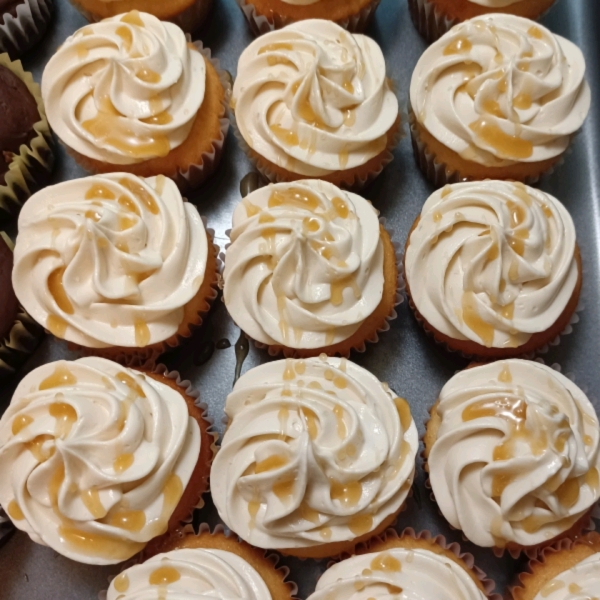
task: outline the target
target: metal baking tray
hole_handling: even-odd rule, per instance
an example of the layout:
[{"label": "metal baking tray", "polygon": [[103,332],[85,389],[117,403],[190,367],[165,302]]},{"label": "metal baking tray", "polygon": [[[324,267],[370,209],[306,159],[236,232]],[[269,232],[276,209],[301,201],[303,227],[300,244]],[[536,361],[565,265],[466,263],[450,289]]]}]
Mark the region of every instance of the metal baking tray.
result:
[{"label": "metal baking tray", "polygon": [[[543,20],[544,25],[580,45],[587,59],[587,75],[595,99],[589,117],[564,164],[541,185],[563,202],[570,211],[575,221],[584,267],[581,320],[557,347],[552,347],[543,358],[547,364],[558,363],[590,396],[600,414],[600,370],[597,365],[600,352],[600,191],[600,40],[596,28],[600,20],[600,3],[595,0],[561,0]],[[412,413],[422,435],[429,408],[443,385],[467,361],[447,353],[424,334],[405,302],[398,309],[398,317],[376,345],[370,345],[364,354],[354,354],[351,359],[365,367],[410,402]],[[33,543],[25,533],[17,532],[0,546],[0,598],[6,600],[96,599],[98,592],[107,588],[109,577],[119,572],[119,566],[99,567],[75,563],[48,548]],[[204,323],[186,346],[164,357],[164,363],[191,381],[200,392],[219,431],[223,432],[223,405],[234,379],[239,332],[219,299]],[[397,242],[404,244],[409,229],[432,189],[414,163],[410,142],[406,136],[397,148],[394,161],[364,193],[381,212]],[[388,74],[395,80],[400,98],[406,98],[412,70],[426,45],[415,30],[409,16],[406,0],[383,0],[367,33],[380,43],[387,61]],[[459,532],[452,532],[429,496],[419,456],[413,496],[396,524],[398,530],[411,526],[417,531],[426,529],[460,543],[463,549],[475,555],[477,564],[497,583],[496,591],[503,593],[524,563],[506,556],[497,559],[492,552],[465,542]],[[240,199],[239,182],[251,168],[230,131],[222,165],[207,185],[190,196],[216,233],[216,242],[223,248],[227,242],[226,230],[230,227],[233,208]],[[235,75],[239,54],[253,40],[235,0],[217,0],[207,25],[197,35],[221,62],[222,66]],[[46,62],[66,37],[85,24],[84,18],[65,0],[56,0],[55,18],[43,42],[21,60],[39,83]],[[0,411],[6,409],[19,376],[41,364],[62,358],[77,358],[49,335],[21,372],[0,393]],[[298,584],[300,599],[309,596],[328,562],[282,558],[282,563],[290,567],[290,578]],[[86,175],[60,147],[54,183]],[[195,514],[195,521],[215,525],[220,521],[209,497],[206,506]],[[251,347],[242,367],[244,371],[270,359],[266,352]],[[17,225],[13,222],[7,230],[14,237]]]}]

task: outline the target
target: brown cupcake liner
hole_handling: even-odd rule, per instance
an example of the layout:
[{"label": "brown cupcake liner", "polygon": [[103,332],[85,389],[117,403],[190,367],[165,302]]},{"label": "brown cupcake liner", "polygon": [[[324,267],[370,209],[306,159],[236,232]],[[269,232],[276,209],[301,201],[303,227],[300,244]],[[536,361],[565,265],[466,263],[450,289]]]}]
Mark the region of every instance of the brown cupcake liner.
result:
[{"label": "brown cupcake liner", "polygon": [[460,545],[456,542],[448,542],[443,535],[433,535],[429,530],[424,530],[417,533],[413,528],[407,527],[400,534],[394,529],[387,529],[382,535],[373,537],[368,543],[359,545],[356,549],[356,554],[365,554],[377,551],[372,549],[374,546],[407,537],[417,540],[422,540],[436,544],[445,550],[453,554],[458,560],[464,564],[474,577],[479,581],[485,592],[486,596],[489,600],[502,600],[502,596],[494,591],[496,586],[494,581],[487,577],[486,573],[475,564],[475,559],[473,555],[462,550]]},{"label": "brown cupcake liner", "polygon": [[522,571],[516,576],[514,584],[508,587],[507,592],[507,600],[521,600],[521,594],[527,587],[528,581],[534,577],[539,571],[544,569],[547,561],[553,557],[564,552],[568,552],[580,544],[592,545],[600,550],[600,535],[593,532],[572,539],[566,538],[560,540],[554,544],[543,549],[538,556],[529,560]]},{"label": "brown cupcake liner", "polygon": [[[199,53],[211,64],[218,74],[219,80],[225,91],[225,95],[221,104],[221,111],[219,119],[220,127],[220,134],[218,139],[213,140],[211,150],[201,155],[201,162],[192,165],[185,169],[179,168],[175,171],[163,174],[173,179],[182,193],[186,193],[199,187],[212,175],[217,168],[222,157],[230,122],[228,115],[229,100],[231,95],[231,76],[225,71],[220,68],[219,60],[211,57],[211,49],[203,47],[202,41],[197,40],[192,43]],[[68,146],[61,141],[67,151],[82,168],[91,173],[95,173],[99,170],[95,165],[95,161],[81,154]]]},{"label": "brown cupcake liner", "polygon": [[37,44],[45,34],[54,9],[54,0],[23,0],[23,3],[16,6],[15,17],[9,12],[4,13],[3,17],[4,23],[0,22],[0,52],[7,52],[13,60]]},{"label": "brown cupcake liner", "polygon": [[[178,14],[168,19],[167,20],[179,26],[185,33],[192,33],[201,27],[204,23],[213,5],[213,0],[195,0],[190,6]],[[106,18],[92,13],[86,9],[76,0],[70,0],[71,4],[90,22],[98,22]]]},{"label": "brown cupcake liner", "polygon": [[[437,188],[450,184],[474,180],[472,178],[463,176],[438,158],[428,147],[421,137],[417,126],[416,115],[409,104],[408,111],[408,119],[412,145],[415,161],[426,178]],[[566,157],[572,153],[572,145],[579,132],[572,135],[568,147],[558,159],[550,168],[539,175],[524,179],[523,183],[531,186],[546,183],[549,177],[558,169],[563,166]]]},{"label": "brown cupcake liner", "polygon": [[20,61],[11,62],[8,54],[0,54],[0,65],[9,69],[24,82],[28,90],[36,100],[37,106],[41,119],[33,127],[37,135],[31,141],[28,145],[23,144],[13,158],[5,175],[5,185],[0,185],[0,219],[17,213],[24,202],[34,193],[46,184],[54,164],[53,145],[53,137],[47,120],[39,86],[34,80],[31,74],[24,70]]},{"label": "brown cupcake liner", "polygon": [[[511,542],[504,548],[494,547],[489,548],[497,558],[502,558],[506,552],[514,559],[524,556],[532,560],[540,556],[543,551],[567,540],[597,529],[592,518],[596,510],[600,519],[600,501],[591,506],[570,529],[547,541],[531,547],[524,547]],[[424,485],[429,492],[430,500],[435,503],[439,514],[446,522],[451,530],[460,532],[463,540],[468,543],[472,543],[459,528],[455,527],[448,522],[442,512],[437,502],[433,491],[429,474],[428,461],[428,453],[425,438],[427,434],[427,428],[434,408],[437,404],[437,400],[427,411],[429,416],[424,422],[424,432],[420,439],[423,448],[420,454],[423,470],[427,475]],[[557,362],[547,366],[562,374],[577,385],[572,375],[563,373],[562,368]],[[532,361],[546,366],[546,361],[539,357]],[[586,395],[586,391],[580,388]]]},{"label": "brown cupcake liner", "polygon": [[[260,15],[250,0],[236,0],[237,3],[245,17],[252,32],[256,36],[264,34],[277,29],[280,29],[296,21],[274,13],[268,16]],[[335,22],[345,29],[353,33],[359,33],[364,31],[374,17],[375,12],[381,0],[373,0],[370,4],[351,17]]]},{"label": "brown cupcake liner", "polygon": [[[207,234],[209,249],[208,264],[212,258],[215,262],[214,274],[206,272],[204,276],[211,276],[207,293],[203,299],[203,304],[197,313],[195,319],[184,324],[180,324],[180,328],[185,327],[182,331],[178,331],[169,338],[142,348],[132,347],[121,347],[91,348],[58,338],[59,341],[65,341],[69,350],[80,352],[84,356],[97,356],[109,359],[129,367],[139,366],[149,361],[156,361],[162,354],[178,347],[187,341],[202,324],[210,311],[219,294],[220,272],[222,268],[219,256],[219,247],[214,243],[215,231],[206,226],[206,218],[201,216]],[[195,301],[194,297],[190,302]]]}]

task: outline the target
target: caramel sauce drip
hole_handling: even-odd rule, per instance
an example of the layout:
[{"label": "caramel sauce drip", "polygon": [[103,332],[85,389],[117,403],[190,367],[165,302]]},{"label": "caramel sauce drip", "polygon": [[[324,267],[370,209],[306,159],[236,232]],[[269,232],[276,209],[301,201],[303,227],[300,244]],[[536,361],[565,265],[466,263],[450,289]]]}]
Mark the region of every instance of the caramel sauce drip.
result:
[{"label": "caramel sauce drip", "polygon": [[412,423],[412,417],[410,409],[408,402],[403,398],[397,397],[393,399],[400,418],[401,427],[404,433],[409,430]]},{"label": "caramel sauce drip", "polygon": [[95,519],[103,518],[107,512],[101,502],[97,488],[93,487],[80,493],[80,496],[85,506]]},{"label": "caramel sauce drip", "polygon": [[295,480],[293,479],[284,479],[286,480],[279,481],[274,484],[272,490],[275,495],[281,500],[284,501],[290,497],[291,497],[293,493]]},{"label": "caramel sauce drip", "polygon": [[27,415],[18,415],[13,419],[11,427],[11,431],[12,435],[17,435],[24,429],[30,425],[35,420],[31,416]]},{"label": "caramel sauce drip", "polygon": [[[159,208],[151,194],[140,184],[128,178],[123,178],[119,180],[119,184],[126,188],[136,198],[153,214],[155,215],[159,213]],[[135,212],[139,214],[136,209],[131,212]]]},{"label": "caramel sauce drip", "polygon": [[259,55],[271,52],[283,50],[292,51],[293,47],[291,43],[286,43],[283,42],[279,43],[274,43],[263,46],[259,49],[258,54]]},{"label": "caramel sauce drip", "polygon": [[462,317],[465,324],[470,329],[481,339],[484,346],[489,347],[493,346],[494,334],[495,331],[493,326],[482,319],[479,314],[475,294],[469,291],[462,294]]},{"label": "caramel sauce drip", "polygon": [[139,347],[143,347],[147,346],[150,342],[151,338],[150,331],[146,322],[140,319],[136,319],[134,323],[135,339],[136,345]]},{"label": "caramel sauce drip", "polygon": [[12,520],[17,521],[24,520],[25,516],[17,502],[14,499],[9,502],[7,509],[8,516],[10,516]]},{"label": "caramel sauce drip", "polygon": [[77,383],[77,379],[73,374],[66,366],[59,364],[51,375],[43,380],[40,384],[38,389],[41,391],[58,387],[75,385]]},{"label": "caramel sauce drip", "polygon": [[300,144],[299,138],[297,133],[292,130],[287,129],[283,128],[280,124],[273,124],[269,126],[271,131],[280,142],[285,145],[293,147]]},{"label": "caramel sauce drip", "polygon": [[400,561],[388,553],[384,552],[376,556],[371,562],[370,567],[373,571],[396,572],[401,572],[401,565]]},{"label": "caramel sauce drip", "polygon": [[77,414],[74,408],[69,404],[62,402],[55,403],[52,403],[49,407],[49,414],[56,419],[55,437],[63,439],[67,437],[77,419]]},{"label": "caramel sauce drip", "polygon": [[116,374],[115,378],[122,383],[128,387],[137,396],[144,398],[146,397],[141,387],[136,380],[132,376],[122,371]]},{"label": "caramel sauce drip", "polygon": [[113,581],[113,586],[117,592],[122,593],[126,592],[129,588],[130,582],[127,573],[120,573]]},{"label": "caramel sauce drip", "polygon": [[138,26],[143,28],[145,26],[140,14],[139,10],[132,10],[121,17],[121,22],[127,23],[131,25]]},{"label": "caramel sauce drip", "polygon": [[458,54],[463,54],[469,52],[472,48],[472,44],[467,38],[463,37],[459,37],[454,41],[447,45],[442,53],[446,56]]},{"label": "caramel sauce drip", "polygon": [[353,533],[357,536],[363,535],[367,533],[372,530],[373,524],[373,516],[366,514],[364,515],[356,515],[350,518],[348,522],[348,527],[352,533]]},{"label": "caramel sauce drip", "polygon": [[110,513],[107,518],[107,521],[109,525],[131,532],[138,532],[142,530],[146,524],[146,517],[144,511],[140,510],[115,510]]},{"label": "caramel sauce drip", "polygon": [[346,483],[342,483],[335,480],[331,480],[330,485],[330,496],[332,500],[337,500],[345,507],[352,507],[358,504],[362,496],[362,485],[360,481],[351,481]]},{"label": "caramel sauce drip", "polygon": [[343,293],[346,288],[350,288],[353,290],[354,296],[357,300],[362,297],[362,293],[357,283],[354,275],[351,275],[340,280],[334,282],[330,284],[331,292],[331,297],[330,302],[335,306],[340,306],[343,302]]},{"label": "caramel sauce drip", "polygon": [[136,72],[136,77],[142,81],[155,84],[161,82],[161,75],[151,69],[144,68]]},{"label": "caramel sauce drip", "polygon": [[299,188],[290,187],[284,190],[277,190],[272,193],[267,204],[269,208],[279,207],[284,205],[288,205],[312,212],[315,212],[320,205],[319,198],[310,191]]},{"label": "caramel sauce drip", "polygon": [[102,184],[93,184],[88,190],[85,195],[85,199],[91,200],[93,199],[97,199],[112,200],[116,198],[115,194],[107,187]]},{"label": "caramel sauce drip", "polygon": [[48,288],[56,303],[60,310],[67,314],[73,314],[74,312],[73,306],[63,286],[63,278],[65,270],[65,267],[61,267],[55,270],[48,276]]},{"label": "caramel sauce drip", "polygon": [[255,473],[258,474],[282,468],[289,462],[286,456],[280,455],[273,455],[262,461],[257,462],[255,466]]},{"label": "caramel sauce drip", "polygon": [[301,410],[306,425],[307,431],[311,440],[317,439],[318,431],[318,420],[315,413],[311,410],[305,407],[302,407]]},{"label": "caramel sauce drip", "polygon": [[334,406],[334,414],[336,419],[337,427],[337,434],[340,439],[345,439],[347,434],[347,428],[344,421],[343,417],[344,415],[342,407],[339,405]]},{"label": "caramel sauce drip", "polygon": [[514,135],[507,134],[498,126],[484,118],[480,118],[468,126],[478,137],[500,154],[504,158],[518,160],[522,160],[531,157],[533,153],[533,144],[529,141]]},{"label": "caramel sauce drip", "polygon": [[130,453],[125,453],[120,455],[114,460],[113,464],[113,468],[116,473],[121,473],[129,469],[133,465],[134,461],[134,455]]},{"label": "caramel sauce drip", "polygon": [[46,434],[41,434],[23,445],[27,450],[31,452],[35,459],[40,463],[47,461],[54,454],[56,449],[53,445],[48,446],[44,449],[45,442],[54,441],[54,437]]}]

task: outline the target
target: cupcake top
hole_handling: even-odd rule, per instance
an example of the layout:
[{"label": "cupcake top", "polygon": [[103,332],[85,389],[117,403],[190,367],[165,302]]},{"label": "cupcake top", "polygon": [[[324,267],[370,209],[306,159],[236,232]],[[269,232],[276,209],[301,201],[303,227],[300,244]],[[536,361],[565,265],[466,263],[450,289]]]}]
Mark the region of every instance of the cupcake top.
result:
[{"label": "cupcake top", "polygon": [[51,126],[65,144],[88,158],[114,165],[129,165],[166,155],[185,141],[204,98],[205,88],[205,64],[203,56],[187,43],[184,32],[174,24],[160,21],[150,14],[133,11],[85,26],[67,39],[46,65],[42,80],[42,92]]},{"label": "cupcake top", "polygon": [[113,579],[107,593],[107,600],[139,600],[159,593],[161,600],[171,600],[199,598],[227,598],[227,600],[271,600],[271,595],[267,586],[259,574],[249,563],[239,556],[230,552],[216,549],[179,549],[154,556],[142,564],[131,567]]},{"label": "cupcake top", "polygon": [[234,209],[231,244],[226,253],[224,276],[224,301],[234,321],[254,339],[265,344],[307,349],[329,346],[351,337],[382,300],[384,282],[383,261],[384,253],[377,210],[362,197],[342,190],[327,182],[315,179],[267,186],[251,193]]},{"label": "cupcake top", "polygon": [[545,600],[548,598],[551,600],[583,600],[596,597],[600,588],[600,553],[595,553],[580,562],[570,569],[562,572],[544,586],[535,596],[533,600]]},{"label": "cupcake top", "polygon": [[311,177],[324,176],[333,172],[362,166],[387,147],[387,133],[398,119],[398,101],[388,84],[383,54],[376,42],[363,35],[352,35],[333,22],[324,20],[305,20],[261,36],[246,48],[240,57],[233,92],[236,122],[243,137],[253,150],[273,163],[295,173]]},{"label": "cupcake top", "polygon": [[441,421],[435,442],[429,454],[428,463],[432,488],[441,511],[452,526],[462,530],[470,541],[482,547],[502,547],[511,542],[523,547],[530,547],[546,542],[570,529],[600,497],[600,459],[598,449],[600,429],[594,408],[583,392],[563,375],[544,365],[524,360],[506,360],[468,369],[454,376],[441,390],[437,412]]},{"label": "cupcake top", "polygon": [[418,439],[408,404],[367,371],[351,362],[324,356],[306,360],[281,360],[254,368],[239,379],[227,399],[225,410],[230,422],[211,472],[212,497],[223,521],[247,542],[262,548],[305,548],[333,542],[350,541],[375,529],[388,517],[397,512],[405,500],[413,480]]},{"label": "cupcake top", "polygon": [[548,330],[563,313],[577,285],[579,272],[575,256],[576,240],[574,224],[568,212],[558,200],[539,190],[517,183],[498,181],[484,181],[455,184],[436,191],[424,204],[418,224],[411,235],[406,249],[405,268],[412,299],[423,318],[438,331],[454,339],[469,340],[487,347],[516,348],[526,343],[534,333]]},{"label": "cupcake top", "polygon": [[479,588],[469,573],[456,562],[440,553],[419,548],[412,548],[395,547],[382,552],[357,555],[333,565],[322,575],[317,584],[315,591],[308,600],[382,600],[394,597],[399,598],[434,598],[438,600],[485,600],[486,596]]},{"label": "cupcake top", "polygon": [[183,306],[197,294],[204,278],[209,248],[207,235],[196,208],[183,200],[174,182],[163,176],[145,179],[124,173],[113,173],[68,181],[43,189],[30,198],[20,213],[13,274],[13,285],[20,302],[33,317],[58,337],[87,347],[100,348],[110,346],[141,347],[163,341],[175,334],[183,318]]},{"label": "cupcake top", "polygon": [[420,124],[439,141],[466,160],[489,166],[504,166],[519,162],[536,162],[554,158],[565,151],[573,134],[581,127],[590,107],[590,89],[584,78],[586,61],[578,47],[533,21],[508,14],[490,14],[459,24],[424,51],[413,73],[410,89],[411,106]]},{"label": "cupcake top", "polygon": [[197,422],[190,416],[183,396],[169,386],[139,372],[101,358],[83,358],[73,362],[61,361],[44,365],[27,374],[17,388],[10,405],[0,421],[0,470],[4,475],[0,480],[0,501],[17,527],[28,533],[32,539],[76,561],[93,564],[110,564],[123,561],[140,551],[148,541],[164,532],[196,465],[200,449],[200,431]]}]

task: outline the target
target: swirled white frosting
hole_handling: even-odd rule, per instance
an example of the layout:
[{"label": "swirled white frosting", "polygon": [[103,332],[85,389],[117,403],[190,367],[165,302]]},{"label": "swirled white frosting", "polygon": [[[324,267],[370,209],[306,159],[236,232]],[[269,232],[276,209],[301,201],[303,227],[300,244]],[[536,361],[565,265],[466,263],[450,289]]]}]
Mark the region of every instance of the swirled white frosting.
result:
[{"label": "swirled white frosting", "polygon": [[344,191],[327,182],[316,180],[307,180],[298,182],[270,185],[253,192],[240,203],[234,211],[231,244],[226,253],[224,276],[224,301],[232,317],[240,327],[254,339],[264,344],[279,344],[295,348],[319,348],[337,343],[351,337],[381,301],[384,283],[383,264],[384,253],[377,212],[370,203],[358,195]]},{"label": "swirled white frosting", "polygon": [[428,550],[397,547],[378,553],[357,555],[333,565],[322,575],[317,584],[315,591],[308,600],[386,600],[390,598],[401,600],[414,600],[429,598],[437,600],[485,600],[486,596],[479,588],[467,571],[456,562],[445,556]]},{"label": "swirled white frosting", "polygon": [[364,35],[352,35],[331,21],[308,19],[263,35],[247,47],[240,57],[233,92],[236,121],[241,134],[251,148],[266,159],[294,173],[310,177],[317,177],[363,165],[386,148],[388,131],[392,128],[398,116],[398,100],[387,84],[384,56],[377,43]]},{"label": "swirled white frosting", "polygon": [[260,575],[249,563],[236,554],[224,550],[195,548],[193,549],[179,549],[154,556],[142,564],[136,565],[124,571],[112,581],[107,594],[107,600],[146,600],[151,597],[159,597],[163,600],[192,600],[198,598],[209,598],[213,600],[271,600],[269,589]]},{"label": "swirled white frosting", "polygon": [[281,360],[254,368],[239,379],[227,400],[225,410],[230,422],[211,472],[211,489],[213,500],[223,521],[247,542],[262,548],[300,548],[351,540],[376,529],[385,519],[398,511],[405,500],[413,480],[418,442],[416,428],[405,400],[399,398],[367,371],[351,362],[324,356],[306,360]]},{"label": "swirled white frosting", "polygon": [[488,347],[518,347],[527,342],[532,334],[549,329],[562,314],[574,291],[579,276],[575,253],[576,236],[573,221],[564,206],[552,196],[523,184],[499,181],[477,182],[456,184],[437,191],[425,203],[417,226],[411,235],[406,254],[406,274],[412,298],[418,310],[428,323],[442,333],[454,339],[470,340]]},{"label": "swirled white frosting", "polygon": [[544,365],[524,360],[506,360],[468,369],[454,376],[441,390],[437,411],[442,420],[428,460],[432,488],[441,511],[452,526],[462,530],[468,539],[477,545],[503,547],[508,541],[527,547],[543,543],[567,531],[600,498],[599,457],[598,446],[600,430],[594,408],[583,392],[563,375]]},{"label": "swirled white frosting", "polygon": [[535,162],[554,158],[565,151],[573,134],[581,127],[590,107],[590,88],[584,78],[585,61],[579,47],[530,20],[507,14],[490,14],[458,24],[423,53],[413,73],[410,89],[411,105],[420,124],[439,141],[465,159],[489,166],[503,166],[519,162]]},{"label": "swirled white frosting", "polygon": [[597,598],[600,588],[600,553],[595,553],[582,561],[572,568],[561,573],[547,584],[535,597],[534,600],[587,600]]},{"label": "swirled white frosting", "polygon": [[204,98],[205,88],[205,64],[203,56],[188,45],[183,31],[174,24],[160,21],[150,14],[134,11],[85,26],[68,38],[46,65],[42,79],[42,93],[48,119],[54,131],[67,146],[92,159],[115,165],[133,164],[166,155],[185,141]]},{"label": "swirled white frosting", "polygon": [[32,539],[76,561],[93,564],[119,563],[137,553],[148,541],[164,532],[195,467],[200,452],[200,431],[197,423],[188,413],[187,405],[182,395],[170,387],[138,372],[101,358],[83,358],[73,362],[61,361],[47,364],[29,373],[17,387],[10,405],[0,421],[0,501],[17,527],[28,533]]},{"label": "swirled white frosting", "polygon": [[122,172],[67,181],[44,189],[30,198],[20,214],[13,275],[13,287],[21,303],[35,319],[59,337],[84,346],[98,348],[109,346],[141,347],[165,340],[175,334],[183,318],[183,308],[197,293],[204,278],[208,253],[208,238],[196,207],[184,201],[174,182],[162,176],[144,179]]}]

